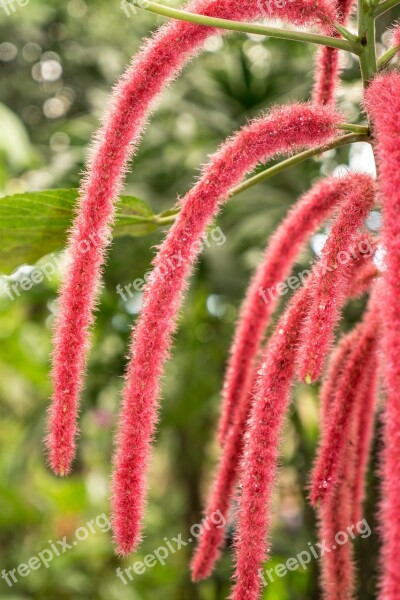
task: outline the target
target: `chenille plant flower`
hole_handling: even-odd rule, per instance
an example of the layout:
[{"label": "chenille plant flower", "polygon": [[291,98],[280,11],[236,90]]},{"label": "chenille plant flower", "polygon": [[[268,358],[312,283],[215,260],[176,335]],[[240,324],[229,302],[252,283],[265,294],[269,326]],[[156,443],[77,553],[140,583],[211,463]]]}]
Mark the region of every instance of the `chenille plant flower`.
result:
[{"label": "chenille plant flower", "polygon": [[[47,440],[50,466],[58,476],[70,472],[76,447],[78,412],[91,325],[117,199],[129,157],[134,153],[155,100],[209,36],[231,30],[319,46],[311,101],[270,108],[227,139],[210,158],[195,186],[180,200],[177,217],[156,255],[152,274],[145,287],[141,312],[132,334],[119,420],[113,468],[112,503],[113,530],[118,554],[128,555],[141,541],[143,516],[147,495],[147,473],[158,416],[161,380],[186,289],[206,231],[226,200],[261,181],[327,150],[362,141],[370,144],[377,160],[378,181],[363,172],[322,178],[296,202],[268,245],[249,286],[238,320],[224,378],[218,437],[221,455],[205,511],[206,518],[218,510],[228,523],[233,500],[238,504],[237,516],[233,516],[235,574],[231,600],[259,600],[263,583],[259,572],[268,556],[271,499],[277,479],[280,445],[294,384],[322,381],[320,393],[320,441],[307,493],[318,515],[320,541],[331,548],[322,558],[321,587],[324,600],[350,600],[356,592],[356,572],[352,543],[338,546],[336,534],[362,520],[368,464],[379,405],[383,407],[380,528],[382,551],[379,599],[400,599],[400,362],[400,76],[393,61],[400,49],[400,26],[392,28],[390,48],[377,59],[375,21],[400,0],[327,0],[291,0],[284,2],[245,0],[196,0],[181,11],[145,0],[139,7],[174,20],[157,31],[143,46],[116,87],[93,146],[68,247],[69,260],[54,333],[53,392]],[[340,52],[349,52],[359,61],[364,100],[365,123],[347,123],[335,105],[340,78]],[[200,534],[192,563],[192,575],[194,582],[209,576],[224,546],[226,530],[210,523]],[[300,251],[328,218],[328,236],[320,255],[304,279],[291,274]],[[337,329],[347,300],[368,295],[367,307],[360,322],[337,340]],[[372,209],[383,211],[383,233],[368,231],[368,217]],[[265,339],[281,296],[293,289],[271,335]],[[243,181],[256,166],[283,155],[288,158]],[[260,23],[265,18],[280,20],[299,29],[281,29]],[[355,13],[359,24],[356,34],[345,27]],[[382,386],[382,404],[377,400]]]}]

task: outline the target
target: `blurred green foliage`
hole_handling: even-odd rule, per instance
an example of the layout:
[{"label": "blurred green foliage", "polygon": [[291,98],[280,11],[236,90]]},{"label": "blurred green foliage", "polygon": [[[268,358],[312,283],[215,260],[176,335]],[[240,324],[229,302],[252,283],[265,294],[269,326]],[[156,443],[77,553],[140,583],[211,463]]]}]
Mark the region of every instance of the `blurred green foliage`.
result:
[{"label": "blurred green foliage", "polygon": [[[116,577],[117,566],[127,567],[178,534],[187,540],[190,526],[200,521],[202,504],[217,455],[214,433],[224,367],[241,298],[267,239],[289,207],[316,178],[350,163],[346,148],[308,162],[231,200],[216,222],[227,240],[224,244],[211,243],[201,255],[182,314],[176,344],[165,376],[160,421],[150,475],[150,495],[143,546],[135,556],[121,562],[113,553],[110,532],[97,531],[76,546],[10,587],[0,579],[0,597],[5,600],[50,599],[148,600],[159,594],[166,600],[222,600],[227,594],[231,572],[230,551],[226,552],[213,578],[195,587],[190,583],[188,564],[192,547],[188,546],[125,585]],[[50,332],[56,305],[56,291],[63,271],[11,299],[4,290],[0,292],[0,403],[3,423],[0,433],[0,523],[1,569],[12,570],[65,536],[71,542],[77,529],[108,510],[112,445],[129,334],[140,304],[140,291],[124,303],[115,288],[145,277],[162,234],[156,231],[143,238],[116,237],[109,254],[93,340],[81,413],[82,434],[74,472],[67,480],[57,480],[46,467],[42,441],[49,395]],[[143,38],[162,21],[144,13],[128,19],[117,3],[103,0],[48,0],[37,3],[32,0],[24,7],[16,5],[16,13],[8,17],[0,7],[0,192],[5,195],[55,188],[69,188],[78,186],[88,148],[112,86]],[[195,180],[199,166],[228,134],[272,104],[308,98],[312,80],[313,50],[303,46],[252,36],[211,37],[203,52],[161,98],[127,180],[124,192],[144,199],[156,213],[170,208]],[[318,413],[316,389],[299,385],[282,448],[282,466],[273,506],[272,562],[283,562],[315,541],[315,519],[306,502],[305,486],[318,435]],[[318,598],[318,564],[314,561],[305,572],[295,571],[265,588],[264,600],[309,600]],[[374,598],[377,533],[358,546],[362,599]],[[349,120],[358,123],[360,93],[356,63],[347,55],[340,100]],[[367,517],[374,528],[375,481],[371,475]],[[359,318],[361,300],[347,307],[344,328]],[[19,281],[28,267],[23,267],[1,281],[4,285]],[[302,255],[303,264],[314,256],[310,247]]]}]

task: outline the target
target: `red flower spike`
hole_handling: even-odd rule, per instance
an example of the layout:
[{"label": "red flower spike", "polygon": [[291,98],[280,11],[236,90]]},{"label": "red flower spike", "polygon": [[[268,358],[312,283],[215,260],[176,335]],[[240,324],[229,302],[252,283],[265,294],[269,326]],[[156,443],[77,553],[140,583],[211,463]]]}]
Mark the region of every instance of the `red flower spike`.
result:
[{"label": "red flower spike", "polygon": [[369,290],[379,276],[380,274],[373,262],[369,261],[362,266],[354,279],[351,284],[351,287],[349,291],[349,297],[356,297],[361,295]]},{"label": "red flower spike", "polygon": [[356,401],[363,389],[364,371],[372,365],[376,345],[377,319],[376,310],[371,308],[364,320],[357,328],[361,330],[361,333],[356,341],[356,345],[351,352],[347,362],[346,368],[338,385],[333,405],[329,412],[328,426],[323,431],[321,443],[312,476],[310,496],[312,505],[316,506],[319,502],[324,502],[325,498],[332,494],[339,476],[341,462],[344,456],[347,441],[350,437],[352,418]]},{"label": "red flower spike", "polygon": [[[301,378],[308,382],[315,381],[319,376],[323,366],[324,360],[330,349],[334,334],[334,330],[340,315],[339,311],[344,300],[351,273],[351,267],[352,257],[357,255],[358,231],[366,218],[374,203],[374,185],[371,176],[359,173],[353,181],[353,187],[349,189],[347,198],[341,205],[340,210],[332,226],[329,237],[323,249],[321,260],[317,266],[319,274],[312,278],[310,294],[312,299],[309,312],[304,327],[301,356],[300,373]],[[344,268],[338,268],[340,263],[344,263]]]},{"label": "red flower spike", "polygon": [[142,515],[146,493],[146,474],[154,428],[157,418],[157,400],[159,393],[159,383],[164,362],[167,357],[182,296],[194,261],[200,249],[200,243],[206,229],[218,211],[220,204],[228,197],[230,189],[236,184],[260,161],[264,161],[280,152],[290,152],[308,145],[314,146],[333,137],[339,117],[328,109],[297,104],[271,111],[268,115],[251,123],[223,145],[203,171],[201,179],[183,200],[181,212],[162,245],[155,260],[155,267],[144,294],[142,311],[135,329],[131,347],[131,360],[128,367],[123,398],[113,480],[113,508],[114,532],[119,553],[128,554],[139,543]]},{"label": "red flower spike", "polygon": [[[137,146],[149,113],[160,92],[179,72],[187,61],[209,36],[221,33],[212,28],[179,21],[174,21],[163,27],[144,45],[116,87],[102,126],[97,135],[87,167],[87,174],[82,186],[78,212],[68,245],[70,262],[60,293],[60,308],[55,327],[52,380],[54,392],[49,417],[49,433],[46,439],[51,467],[59,476],[68,473],[75,453],[79,395],[83,385],[83,375],[89,343],[89,333],[101,277],[101,270],[114,213],[114,200],[119,194],[128,159]],[[188,10],[211,16],[235,20],[256,19],[261,16],[278,17],[298,25],[319,24],[324,26],[335,15],[330,0],[294,0],[282,6],[270,2],[264,11],[260,4],[252,0],[199,0],[188,5]]]},{"label": "red flower spike", "polygon": [[320,393],[320,403],[321,419],[322,423],[326,423],[328,418],[329,413],[332,408],[338,384],[338,382],[342,379],[343,373],[346,368],[348,359],[351,352],[360,337],[362,329],[355,328],[342,338],[332,353],[329,363],[327,374],[323,382]]},{"label": "red flower spike", "polygon": [[[299,344],[303,332],[302,323],[308,314],[313,273],[305,287],[296,294],[277,326],[273,335],[264,352],[260,374],[253,400],[245,438],[244,456],[241,467],[241,480],[242,494],[239,500],[239,516],[236,548],[237,558],[237,566],[236,571],[237,583],[231,596],[232,600],[257,600],[260,586],[259,571],[266,553],[266,541],[269,517],[266,509],[269,505],[274,476],[277,469],[277,458],[279,437],[288,401],[291,384],[295,371],[295,366],[292,361],[296,362],[299,351]],[[363,265],[358,255],[351,266],[348,290],[352,291],[352,282],[362,270]],[[357,241],[365,241],[366,237],[363,233]],[[347,269],[347,266],[340,265],[338,269]],[[291,323],[292,329],[286,324]]]},{"label": "red flower spike", "polygon": [[321,507],[319,511],[319,538],[324,547],[329,548],[329,552],[325,552],[322,557],[321,582],[322,600],[349,600],[354,597],[355,577],[354,552],[351,538],[343,545],[337,543],[336,536],[338,532],[347,532],[348,528],[354,524],[352,517],[352,509],[353,505],[352,490],[354,463],[356,459],[354,448],[350,447],[346,462],[342,467],[339,483],[334,492]]},{"label": "red flower spike", "polygon": [[[268,319],[275,307],[278,295],[273,296],[267,303],[259,292],[273,288],[287,277],[297,254],[304,242],[343,198],[347,190],[352,184],[352,174],[340,179],[335,177],[320,181],[296,203],[269,242],[263,258],[250,285],[241,313],[235,338],[225,391],[223,412],[221,416],[220,436],[224,432],[225,443],[205,512],[208,517],[219,509],[226,521],[238,476],[238,469],[242,455],[243,435],[251,404],[251,391],[257,378],[256,370],[253,366]],[[217,559],[224,541],[224,527],[213,525],[211,518],[208,518],[208,527],[204,529],[198,540],[198,547],[192,561],[192,577],[196,581],[209,576]]]},{"label": "red flower spike", "polygon": [[383,208],[383,243],[386,250],[385,262],[384,283],[381,300],[381,308],[384,319],[382,330],[382,346],[385,358],[385,375],[384,380],[387,396],[384,418],[384,428],[383,439],[385,443],[383,452],[381,506],[382,553],[381,565],[383,573],[381,583],[381,598],[385,600],[398,600],[400,587],[400,570],[398,564],[400,553],[400,429],[400,404],[399,400],[400,380],[400,277],[400,150],[400,73],[391,72],[373,79],[366,93],[366,107],[373,125],[378,163],[378,178]]},{"label": "red flower spike", "polygon": [[244,438],[246,446],[241,467],[241,478],[242,494],[239,499],[239,505],[236,541],[236,584],[230,597],[233,600],[258,600],[261,586],[259,570],[266,554],[266,534],[269,523],[269,509],[270,498],[276,475],[280,433],[288,405],[292,380],[295,373],[295,365],[300,333],[300,325],[306,314],[309,298],[307,286],[297,292],[280,320],[266,348],[263,358],[256,392],[252,405],[251,414]]},{"label": "red flower spike", "polygon": [[279,298],[277,286],[287,278],[297,255],[305,241],[341,200],[346,189],[352,186],[353,174],[341,178],[333,177],[321,181],[298,201],[273,236],[268,244],[261,263],[258,267],[250,285],[240,312],[224,383],[221,416],[219,426],[218,439],[221,446],[233,421],[236,408],[243,401],[247,403],[252,377],[253,367],[266,326]]},{"label": "red flower spike", "polygon": [[[312,95],[313,102],[320,105],[333,105],[335,102],[335,92],[337,87],[339,76],[339,54],[336,49],[323,46],[317,52],[315,79]],[[338,23],[345,25],[354,6],[354,0],[337,0]]]},{"label": "red flower spike", "polygon": [[[343,336],[338,344],[334,349],[330,358],[327,373],[322,384],[320,394],[320,399],[321,421],[325,422],[334,397],[338,382],[342,376],[346,363],[348,357],[352,348],[356,345],[361,332],[358,328]],[[375,282],[378,275],[378,271],[372,260],[373,256],[372,253],[368,261],[363,264],[354,264],[353,275],[352,280],[349,284],[347,295],[347,299],[356,298],[369,290],[372,284]],[[376,246],[369,238],[364,239],[371,247]]]},{"label": "red flower spike", "polygon": [[[340,545],[336,539],[337,532],[346,532],[350,526],[354,525],[362,519],[362,505],[365,483],[365,473],[368,460],[375,404],[377,355],[374,350],[365,363],[359,387],[351,413],[350,433],[342,460],[338,467],[338,482],[328,495],[319,510],[320,520],[320,539],[331,551],[323,555],[322,566],[322,587],[324,600],[346,600],[353,597],[355,584],[355,573],[352,540],[348,540],[346,544]],[[332,358],[330,392],[331,398],[325,397],[326,408],[331,407],[329,411],[325,409],[322,426],[324,430],[328,428],[332,419],[330,413],[340,401],[343,382],[352,366],[352,356],[357,350],[364,334],[369,325],[368,320],[376,321],[376,304],[373,308],[370,300],[371,308],[364,323],[344,337],[340,343],[339,350]],[[337,378],[333,379],[335,366]],[[376,291],[373,296],[376,300]]]},{"label": "red flower spike", "polygon": [[355,429],[354,435],[355,443],[354,453],[356,466],[352,494],[353,509],[352,522],[357,524],[363,517],[363,506],[365,495],[365,484],[369,461],[373,435],[378,389],[378,355],[376,348],[369,365],[368,370],[365,370],[364,376],[364,380],[361,385],[362,392],[356,402]]}]

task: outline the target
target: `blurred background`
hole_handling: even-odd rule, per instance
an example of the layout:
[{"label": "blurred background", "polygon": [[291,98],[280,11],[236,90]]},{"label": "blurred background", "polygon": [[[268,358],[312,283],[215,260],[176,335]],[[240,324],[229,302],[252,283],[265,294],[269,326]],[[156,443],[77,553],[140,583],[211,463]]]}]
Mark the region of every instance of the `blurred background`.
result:
[{"label": "blurred background", "polygon": [[[116,569],[128,567],[173,537],[188,538],[190,526],[200,522],[202,505],[218,454],[214,437],[225,363],[242,297],[269,235],[294,201],[320,176],[352,167],[369,171],[374,168],[366,144],[324,154],[236,197],[224,208],[215,225],[223,233],[204,250],[192,280],[164,381],[160,420],[150,474],[150,494],[143,545],[135,556],[121,562],[115,555],[103,513],[109,516],[109,488],[112,447],[129,334],[140,307],[140,289],[125,303],[115,288],[144,278],[163,232],[159,230],[144,237],[115,237],[108,259],[90,355],[81,414],[81,436],[73,475],[64,480],[56,479],[47,468],[42,442],[50,393],[49,375],[50,331],[56,307],[56,294],[62,273],[62,261],[54,277],[13,298],[0,290],[0,405],[3,424],[0,430],[0,568],[9,571],[65,537],[71,545],[78,529],[95,520],[94,531],[68,551],[9,586],[4,578],[0,580],[0,597],[5,600],[50,599],[148,600],[158,593],[165,600],[223,600],[227,595],[232,570],[231,551],[227,549],[213,578],[197,586],[191,585],[188,564],[193,549],[190,544],[126,584],[116,577]],[[75,188],[79,183],[89,144],[112,87],[141,42],[162,20],[143,12],[128,18],[117,2],[95,0],[23,1],[9,16],[0,5],[0,195],[55,188]],[[171,208],[195,181],[199,167],[226,136],[272,104],[309,98],[315,50],[297,44],[244,35],[209,38],[202,54],[189,64],[182,76],[162,96],[126,182],[125,192],[143,199],[157,212]],[[273,506],[273,529],[270,566],[283,562],[315,541],[315,518],[306,501],[305,486],[318,438],[317,386],[297,386],[282,448],[281,468]],[[357,562],[360,568],[360,599],[375,599],[377,538],[374,514],[377,496],[375,479],[371,468],[366,514],[374,535],[357,543]],[[318,598],[318,561],[313,561],[305,572],[295,571],[265,588],[263,600],[309,600]],[[343,56],[344,80],[339,99],[349,121],[362,122],[359,107],[361,93],[357,65],[350,56]],[[343,330],[359,319],[364,302],[363,298],[346,307]],[[319,249],[324,231],[312,239],[296,268],[303,268]],[[2,282],[17,282],[33,265],[3,272]],[[383,17],[379,39],[386,24],[397,15]],[[374,447],[374,463],[380,448]],[[384,35],[381,48],[389,42]]]}]

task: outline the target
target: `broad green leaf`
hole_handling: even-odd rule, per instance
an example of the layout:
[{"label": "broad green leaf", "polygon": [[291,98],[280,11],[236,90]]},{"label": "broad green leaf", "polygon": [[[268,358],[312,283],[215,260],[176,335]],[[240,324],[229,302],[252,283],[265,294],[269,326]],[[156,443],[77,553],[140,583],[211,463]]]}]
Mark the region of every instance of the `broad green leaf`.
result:
[{"label": "broad green leaf", "polygon": [[[60,249],[64,246],[73,217],[78,194],[77,189],[55,189],[14,195],[0,198],[0,272],[7,273],[23,263],[33,264],[41,257]],[[160,220],[159,216],[154,214],[150,207],[140,199],[130,196],[121,196],[118,205],[116,222],[113,229],[113,237],[125,235],[136,236],[143,236],[166,224],[166,219]]]}]

